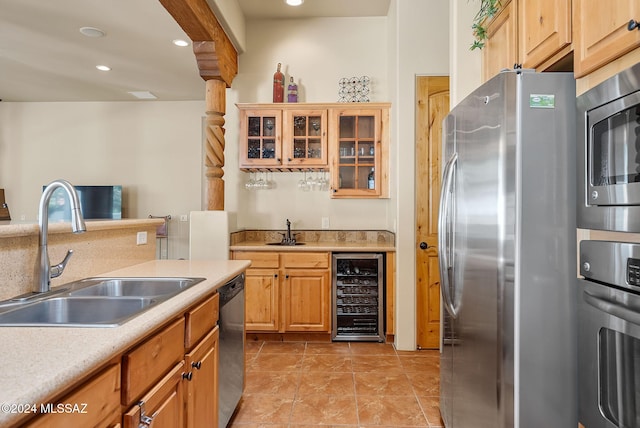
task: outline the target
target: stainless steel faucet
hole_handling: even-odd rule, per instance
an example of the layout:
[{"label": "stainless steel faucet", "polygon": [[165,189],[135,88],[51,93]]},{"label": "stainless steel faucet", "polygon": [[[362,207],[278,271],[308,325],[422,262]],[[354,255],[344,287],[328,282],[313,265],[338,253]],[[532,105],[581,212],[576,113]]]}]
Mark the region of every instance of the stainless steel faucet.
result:
[{"label": "stainless steel faucet", "polygon": [[40,263],[37,276],[38,278],[34,288],[35,293],[42,293],[50,290],[50,282],[51,278],[56,278],[62,274],[73,252],[69,250],[61,263],[51,266],[49,257],[47,244],[48,238],[48,211],[50,198],[55,190],[60,187],[66,191],[69,199],[71,210],[71,224],[73,233],[80,233],[86,231],[85,223],[82,214],[80,206],[79,199],[76,189],[68,181],[62,180],[55,180],[46,186],[41,197],[39,207],[39,257]]}]

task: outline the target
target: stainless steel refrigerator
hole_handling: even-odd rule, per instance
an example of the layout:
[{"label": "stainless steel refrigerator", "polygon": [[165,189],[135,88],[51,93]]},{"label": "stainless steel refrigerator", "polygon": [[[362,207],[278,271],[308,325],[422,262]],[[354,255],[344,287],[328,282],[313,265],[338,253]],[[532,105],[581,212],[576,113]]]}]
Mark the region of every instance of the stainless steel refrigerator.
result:
[{"label": "stainless steel refrigerator", "polygon": [[439,255],[444,327],[441,342],[441,414],[447,428],[561,428],[576,427],[576,294],[574,288],[576,275],[575,166],[575,79],[568,73],[536,73],[526,70],[504,71],[484,84],[460,102],[443,121],[443,179],[439,218]]}]

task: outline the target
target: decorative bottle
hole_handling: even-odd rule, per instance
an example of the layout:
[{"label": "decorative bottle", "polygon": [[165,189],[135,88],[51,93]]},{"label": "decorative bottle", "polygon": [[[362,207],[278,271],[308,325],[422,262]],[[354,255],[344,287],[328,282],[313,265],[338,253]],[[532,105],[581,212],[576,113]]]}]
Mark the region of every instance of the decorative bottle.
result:
[{"label": "decorative bottle", "polygon": [[368,175],[368,189],[375,189],[375,178],[374,169],[373,167]]},{"label": "decorative bottle", "polygon": [[293,77],[290,77],[290,82],[288,86],[288,102],[291,103],[297,103],[298,101],[298,87],[294,82],[294,81]]},{"label": "decorative bottle", "polygon": [[274,74],[273,79],[273,103],[279,103],[283,102],[284,92],[284,86],[285,82],[284,79],[284,75],[281,71],[281,63],[278,63],[277,70]]}]

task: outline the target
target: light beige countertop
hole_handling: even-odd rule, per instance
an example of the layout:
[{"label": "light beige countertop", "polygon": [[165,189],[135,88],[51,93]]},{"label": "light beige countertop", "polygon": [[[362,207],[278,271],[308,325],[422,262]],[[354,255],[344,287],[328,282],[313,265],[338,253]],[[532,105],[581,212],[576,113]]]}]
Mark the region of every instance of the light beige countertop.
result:
[{"label": "light beige countertop", "polygon": [[193,304],[246,269],[250,263],[246,261],[182,260],[154,260],[105,274],[101,276],[142,277],[204,277],[206,280],[161,303],[120,326],[111,328],[21,327],[0,327],[0,341],[2,347],[0,357],[0,427],[23,419],[30,415],[8,413],[6,405],[33,403],[39,409],[41,403],[51,402],[57,395],[135,344],[151,332],[184,311]]},{"label": "light beige countertop", "polygon": [[395,247],[392,243],[368,242],[337,242],[339,241],[324,242],[320,241],[316,242],[305,242],[304,245],[269,245],[265,242],[255,241],[243,241],[230,246],[230,251],[276,251],[280,252],[297,251],[314,251],[347,252],[395,252]]},{"label": "light beige countertop", "polygon": [[[161,219],[124,219],[122,220],[89,220],[85,221],[86,226],[88,231],[99,230],[108,230],[115,229],[136,228],[146,225],[160,226],[165,221]],[[0,238],[6,238],[20,236],[39,235],[39,227],[38,223],[2,222],[0,225]],[[48,224],[48,234],[63,233],[69,233],[71,229],[69,222],[52,222]]]}]

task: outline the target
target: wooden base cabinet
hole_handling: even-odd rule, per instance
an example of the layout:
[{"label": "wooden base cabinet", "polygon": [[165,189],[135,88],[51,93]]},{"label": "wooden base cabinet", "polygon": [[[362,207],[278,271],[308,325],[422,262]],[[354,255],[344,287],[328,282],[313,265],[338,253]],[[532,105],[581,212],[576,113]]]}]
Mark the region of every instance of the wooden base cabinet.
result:
[{"label": "wooden base cabinet", "polygon": [[245,319],[247,332],[269,332],[273,333],[304,332],[314,332],[331,333],[330,308],[330,254],[326,252],[253,252],[237,251],[232,253],[235,260],[251,260],[253,265],[246,271],[245,286]]},{"label": "wooden base cabinet", "polygon": [[186,405],[186,428],[213,427],[218,427],[218,371],[219,355],[218,351],[219,337],[219,327],[215,327],[192,351],[185,355],[186,368],[189,372],[185,378],[187,382],[185,401]]},{"label": "wooden base cabinet", "polygon": [[154,386],[127,412],[123,415],[123,428],[135,428],[147,426],[151,426],[155,428],[172,428],[184,426],[183,403],[184,403],[183,392],[183,383],[184,361],[180,361]]},{"label": "wooden base cabinet", "polygon": [[247,331],[279,331],[280,312],[279,307],[280,286],[279,273],[279,269],[248,269],[245,278],[245,322]]},{"label": "wooden base cabinet", "polygon": [[219,320],[219,295],[215,293],[201,300],[180,316],[145,338],[138,344],[123,354],[115,356],[110,364],[96,375],[84,382],[71,393],[50,402],[63,403],[86,403],[86,413],[60,411],[39,416],[23,425],[33,428],[65,428],[75,426],[102,428],[135,428],[148,426],[155,428],[181,428],[218,427]]},{"label": "wooden base cabinet", "polygon": [[[55,406],[49,409],[52,413],[45,414],[24,425],[30,428],[65,428],[77,426],[115,428],[121,421],[120,400],[121,385],[120,376],[120,364],[114,364],[105,369],[90,380],[84,385],[62,399],[51,401],[58,403],[78,404],[78,412],[58,412]],[[36,409],[41,412],[42,408]]]},{"label": "wooden base cabinet", "polygon": [[284,332],[327,332],[331,329],[330,316],[330,275],[328,269],[290,269],[285,272],[284,284],[282,292],[282,300],[284,311],[283,328]]}]

